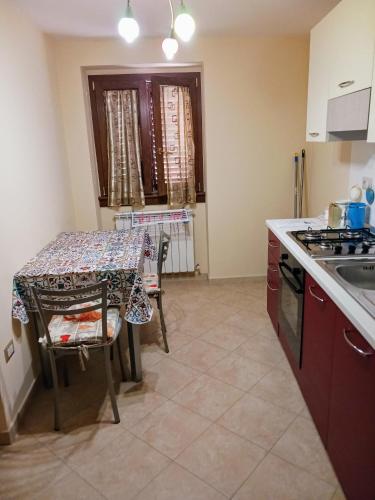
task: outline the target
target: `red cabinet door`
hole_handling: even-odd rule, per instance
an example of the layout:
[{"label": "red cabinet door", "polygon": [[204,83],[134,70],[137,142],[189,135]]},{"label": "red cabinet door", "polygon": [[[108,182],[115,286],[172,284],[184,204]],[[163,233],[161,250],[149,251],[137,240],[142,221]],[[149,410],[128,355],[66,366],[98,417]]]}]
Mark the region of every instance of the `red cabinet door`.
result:
[{"label": "red cabinet door", "polygon": [[328,451],[337,475],[349,500],[373,500],[375,496],[375,354],[372,348],[342,313],[338,312],[336,321],[332,379],[332,387],[328,436]]},{"label": "red cabinet door", "polygon": [[332,363],[334,339],[335,319],[338,308],[319,285],[315,282],[311,276],[306,275],[305,286],[302,361],[301,370],[299,379],[302,391],[317,429],[325,446],[327,445],[328,422],[331,389]]},{"label": "red cabinet door", "polygon": [[268,231],[268,264],[272,263],[278,265],[279,260],[280,256],[280,242],[276,236],[270,231]]},{"label": "red cabinet door", "polygon": [[270,263],[268,266],[267,279],[267,311],[277,334],[278,331],[278,313],[279,291],[279,282],[278,265]]},{"label": "red cabinet door", "polygon": [[270,231],[268,231],[268,259],[267,282],[267,310],[276,333],[278,333],[278,313],[279,291],[279,270],[278,266],[280,255],[280,242],[276,236]]}]

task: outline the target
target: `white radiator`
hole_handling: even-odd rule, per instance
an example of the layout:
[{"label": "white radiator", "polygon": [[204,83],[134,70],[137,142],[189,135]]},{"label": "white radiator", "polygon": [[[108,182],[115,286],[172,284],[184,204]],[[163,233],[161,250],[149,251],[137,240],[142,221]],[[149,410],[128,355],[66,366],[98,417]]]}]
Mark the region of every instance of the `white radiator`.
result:
[{"label": "white radiator", "polygon": [[[192,210],[180,209],[178,210],[155,211],[117,213],[115,216],[115,225],[118,230],[142,226],[146,227],[153,241],[158,249],[160,237],[160,232],[164,231],[171,237],[168,255],[163,268],[163,273],[187,273],[194,272],[195,268],[193,232],[193,219]],[[156,261],[145,260],[145,272],[149,272],[156,273]]]}]

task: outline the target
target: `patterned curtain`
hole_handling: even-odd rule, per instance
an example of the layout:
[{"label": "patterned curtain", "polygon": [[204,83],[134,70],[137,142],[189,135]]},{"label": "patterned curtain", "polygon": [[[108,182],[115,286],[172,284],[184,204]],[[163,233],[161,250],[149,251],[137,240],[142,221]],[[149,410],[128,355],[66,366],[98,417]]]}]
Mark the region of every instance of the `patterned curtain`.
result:
[{"label": "patterned curtain", "polygon": [[163,153],[164,175],[167,186],[168,203],[171,208],[181,207],[187,204],[195,203],[196,199],[195,184],[195,154],[193,130],[192,111],[190,93],[188,87],[178,86],[161,85],[160,92],[162,121]]},{"label": "patterned curtain", "polygon": [[108,145],[108,206],[119,206],[123,205],[140,206],[145,205],[141,168],[141,152],[138,115],[137,90],[113,90],[104,92],[106,114]]}]

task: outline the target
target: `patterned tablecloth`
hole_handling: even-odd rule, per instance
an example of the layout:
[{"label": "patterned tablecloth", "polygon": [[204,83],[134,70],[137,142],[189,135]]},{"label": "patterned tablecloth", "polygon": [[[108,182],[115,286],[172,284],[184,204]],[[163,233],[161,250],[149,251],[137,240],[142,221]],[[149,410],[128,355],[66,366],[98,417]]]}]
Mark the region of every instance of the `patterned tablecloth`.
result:
[{"label": "patterned tablecloth", "polygon": [[26,324],[29,320],[27,312],[37,310],[32,297],[30,285],[34,285],[45,289],[65,290],[87,286],[95,283],[104,279],[108,279],[108,295],[109,305],[117,305],[126,304],[125,320],[138,325],[150,321],[152,314],[152,307],[144,287],[142,278],[144,258],[156,259],[155,247],[148,233],[143,229],[132,230],[81,232],[64,232],[45,247],[18,272],[14,276],[12,311],[13,317]]}]

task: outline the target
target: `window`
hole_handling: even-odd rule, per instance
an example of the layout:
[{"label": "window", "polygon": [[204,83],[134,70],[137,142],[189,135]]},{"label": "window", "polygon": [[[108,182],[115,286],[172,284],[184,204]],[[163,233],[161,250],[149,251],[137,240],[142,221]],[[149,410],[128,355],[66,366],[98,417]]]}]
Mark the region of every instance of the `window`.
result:
[{"label": "window", "polygon": [[[139,139],[141,180],[143,184],[144,197],[146,205],[167,203],[171,191],[177,189],[179,182],[188,174],[188,167],[194,174],[194,183],[196,202],[205,202],[203,175],[202,134],[201,95],[200,73],[169,73],[164,74],[103,75],[89,76],[90,97],[100,192],[99,201],[101,206],[108,206],[109,172],[110,163],[109,156],[111,145],[108,130],[108,95],[113,91],[131,91],[131,98],[136,100],[137,108],[136,118],[139,129],[136,134]],[[187,101],[189,106],[185,108],[188,122],[191,122],[190,135],[185,139],[191,143],[195,155],[191,155],[183,145],[176,146],[177,140],[173,125],[179,129],[175,114],[168,115],[168,108],[172,94],[182,111]],[[174,94],[176,89],[179,95]],[[123,202],[123,205],[131,203]]]}]

